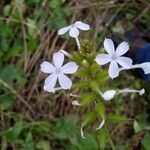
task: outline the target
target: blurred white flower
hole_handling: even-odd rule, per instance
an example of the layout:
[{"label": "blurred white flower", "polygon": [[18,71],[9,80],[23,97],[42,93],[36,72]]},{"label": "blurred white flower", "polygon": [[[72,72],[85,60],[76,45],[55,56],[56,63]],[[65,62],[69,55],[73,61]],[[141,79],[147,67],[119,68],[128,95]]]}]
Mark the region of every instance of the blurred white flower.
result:
[{"label": "blurred white flower", "polygon": [[95,129],[98,130],[102,128],[104,126],[105,122],[105,118],[104,117],[98,128]]},{"label": "blurred white flower", "polygon": [[59,30],[58,31],[58,35],[62,35],[69,31],[69,35],[74,38],[78,37],[79,35],[79,28],[81,30],[85,30],[85,31],[90,29],[90,26],[89,25],[84,23],[80,21],[76,21],[75,23],[63,28]]},{"label": "blurred white flower", "polygon": [[[45,91],[52,92],[54,93],[56,90],[61,89],[70,89],[72,85],[72,81],[64,74],[72,74],[76,72],[78,68],[77,64],[74,62],[70,62],[64,65],[63,66],[64,60],[64,54],[59,51],[60,52],[54,53],[53,58],[53,64],[49,63],[50,62],[45,61],[39,66],[41,66],[41,70],[42,72],[50,74],[46,79],[45,81],[44,88]],[[55,87],[57,80],[58,78],[58,81],[61,87],[55,88]]]},{"label": "blurred white flower", "polygon": [[128,43],[124,41],[125,42],[120,43],[117,48],[115,52],[115,49],[114,44],[112,40],[108,38],[107,37],[104,41],[104,47],[106,51],[109,54],[101,54],[97,55],[96,59],[95,60],[98,64],[102,65],[106,64],[110,62],[109,71],[109,75],[112,79],[117,77],[119,74],[119,70],[120,72],[118,65],[118,64],[122,66],[124,68],[128,69],[132,67],[132,59],[131,59],[127,57],[123,57],[122,55],[126,53],[129,49],[129,47]]}]

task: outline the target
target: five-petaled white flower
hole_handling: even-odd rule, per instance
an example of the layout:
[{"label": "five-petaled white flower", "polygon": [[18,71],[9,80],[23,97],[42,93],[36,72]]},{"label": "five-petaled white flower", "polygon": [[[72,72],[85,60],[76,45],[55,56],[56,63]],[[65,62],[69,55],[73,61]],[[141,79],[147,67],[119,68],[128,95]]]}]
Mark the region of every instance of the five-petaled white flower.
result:
[{"label": "five-petaled white flower", "polygon": [[117,48],[115,52],[115,49],[114,44],[112,40],[107,38],[104,41],[104,47],[106,51],[109,54],[101,54],[97,55],[96,59],[95,59],[98,64],[102,65],[106,64],[110,62],[109,71],[109,76],[112,78],[114,78],[118,76],[119,74],[119,68],[118,64],[122,66],[124,68],[128,69],[132,67],[132,59],[131,59],[127,57],[123,57],[122,55],[126,53],[129,49],[129,47],[128,43],[124,41],[125,42],[120,43]]},{"label": "five-petaled white flower", "polygon": [[79,28],[81,30],[85,30],[85,31],[90,29],[90,26],[89,25],[84,23],[80,21],[76,21],[75,23],[63,28],[58,31],[58,35],[62,35],[69,31],[69,35],[74,38],[78,37],[79,35]]},{"label": "five-petaled white flower", "polygon": [[78,68],[77,64],[74,62],[70,62],[64,65],[63,66],[64,58],[64,54],[59,51],[60,52],[54,53],[53,58],[53,64],[49,63],[50,62],[45,61],[39,66],[41,66],[41,70],[42,72],[50,74],[46,79],[45,81],[44,88],[45,91],[54,92],[56,91],[54,90],[59,88],[54,88],[56,84],[57,80],[57,78],[62,89],[70,89],[72,85],[72,81],[64,74],[71,74],[76,72]]}]

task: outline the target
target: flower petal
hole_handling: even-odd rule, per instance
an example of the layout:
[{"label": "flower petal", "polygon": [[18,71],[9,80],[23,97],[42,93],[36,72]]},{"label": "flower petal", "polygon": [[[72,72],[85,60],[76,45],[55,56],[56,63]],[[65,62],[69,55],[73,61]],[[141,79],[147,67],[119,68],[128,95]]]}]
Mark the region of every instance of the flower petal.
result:
[{"label": "flower petal", "polygon": [[90,26],[87,24],[80,21],[78,21],[73,24],[78,28],[82,30],[90,30]]},{"label": "flower petal", "polygon": [[52,74],[46,78],[44,86],[44,90],[47,91],[51,92],[54,91],[54,86],[56,85],[57,77],[54,73]]},{"label": "flower petal", "polygon": [[62,74],[58,76],[58,80],[60,84],[60,86],[64,89],[70,89],[72,85],[72,82],[66,75]]},{"label": "flower petal", "polygon": [[110,100],[115,96],[116,92],[115,90],[110,90],[105,92],[104,92],[102,96],[106,101],[109,101]]},{"label": "flower petal", "polygon": [[128,69],[132,67],[132,63],[133,63],[132,59],[131,59],[127,57],[118,57],[116,60],[123,68]]},{"label": "flower petal", "polygon": [[61,69],[62,73],[67,74],[71,74],[76,72],[78,68],[78,65],[74,62],[70,62],[68,63],[63,66],[62,67]]},{"label": "flower petal", "polygon": [[119,74],[119,70],[118,65],[115,61],[111,61],[109,68],[109,75],[112,79],[117,77]]},{"label": "flower petal", "polygon": [[107,37],[104,41],[104,47],[108,54],[112,54],[111,55],[115,53],[115,51],[114,44],[112,40],[108,38]]},{"label": "flower petal", "polygon": [[53,73],[55,71],[55,67],[50,63],[46,61],[45,61],[39,66],[41,67],[41,71],[45,73]]},{"label": "flower petal", "polygon": [[74,38],[78,37],[79,33],[79,29],[78,31],[77,27],[72,27],[69,32],[69,35]]},{"label": "flower petal", "polygon": [[95,60],[99,65],[103,65],[109,63],[111,60],[109,55],[107,54],[100,54],[98,55],[97,55]]},{"label": "flower petal", "polygon": [[63,35],[64,34],[71,29],[71,25],[66,27],[65,27],[59,30],[58,31],[58,35]]},{"label": "flower petal", "polygon": [[53,58],[53,62],[55,66],[59,68],[63,65],[64,59],[64,54],[60,52],[56,52],[58,53],[54,53]]},{"label": "flower petal", "polygon": [[121,56],[126,53],[129,49],[129,47],[128,43],[124,41],[125,42],[120,43],[117,48],[116,50],[116,54],[117,56]]}]

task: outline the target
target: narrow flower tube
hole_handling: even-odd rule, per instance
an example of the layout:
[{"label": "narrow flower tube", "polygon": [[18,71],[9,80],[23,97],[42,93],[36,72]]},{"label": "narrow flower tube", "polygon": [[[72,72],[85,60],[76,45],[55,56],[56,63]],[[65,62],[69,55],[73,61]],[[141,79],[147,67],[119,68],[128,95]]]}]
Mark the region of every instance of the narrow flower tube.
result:
[{"label": "narrow flower tube", "polygon": [[83,124],[80,129],[80,133],[82,138],[85,139],[86,137],[84,135],[83,128]]},{"label": "narrow flower tube", "polygon": [[118,90],[119,93],[139,93],[139,95],[143,95],[145,93],[145,89],[138,90],[127,88],[126,89]]},{"label": "narrow flower tube", "polygon": [[105,118],[103,118],[103,119],[99,126],[97,126],[99,127],[95,129],[98,130],[102,128],[104,126],[105,122]]},{"label": "narrow flower tube", "polygon": [[66,51],[61,49],[60,52],[61,52],[66,56],[70,58],[71,58],[71,55],[67,52]]},{"label": "narrow flower tube", "polygon": [[80,45],[79,38],[77,37],[75,38],[79,51],[81,47]]},{"label": "narrow flower tube", "polygon": [[48,92],[55,93],[57,91],[63,89],[60,87],[54,87],[56,88],[46,89],[47,88],[43,89]]}]

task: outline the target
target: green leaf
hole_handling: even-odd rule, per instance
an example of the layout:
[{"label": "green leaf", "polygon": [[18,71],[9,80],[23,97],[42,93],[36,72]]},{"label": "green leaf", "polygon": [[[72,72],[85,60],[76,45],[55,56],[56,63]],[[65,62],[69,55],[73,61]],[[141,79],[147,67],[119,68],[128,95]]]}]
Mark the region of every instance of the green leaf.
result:
[{"label": "green leaf", "polygon": [[91,123],[96,119],[96,115],[95,111],[92,111],[88,113],[87,114],[82,124],[84,125],[82,126],[86,126]]},{"label": "green leaf", "polygon": [[86,139],[82,139],[79,141],[78,148],[76,149],[81,150],[98,150],[98,145],[96,139],[95,140],[94,136],[90,135],[88,135],[87,134]]},{"label": "green leaf", "polygon": [[150,150],[150,135],[145,135],[144,140],[143,138],[142,144],[145,150]]},{"label": "green leaf", "polygon": [[99,116],[103,118],[105,115],[105,106],[103,102],[99,102],[96,106],[96,108],[95,109]]},{"label": "green leaf", "polygon": [[56,136],[60,138],[61,139],[70,139],[70,136],[72,139],[75,135],[74,134],[76,131],[76,122],[74,117],[70,118],[72,117],[67,117],[65,118],[61,118],[58,122],[56,126]]},{"label": "green leaf", "polygon": [[55,9],[56,8],[60,6],[61,5],[61,1],[59,0],[53,0],[49,1],[49,3],[50,7]]},{"label": "green leaf", "polygon": [[86,82],[82,81],[84,82],[73,83],[72,89],[73,88],[83,88],[84,89],[89,88],[88,85],[89,87],[89,83],[85,81]]},{"label": "green leaf", "polygon": [[10,13],[11,9],[11,5],[6,5],[3,10],[3,12],[4,16],[8,16]]},{"label": "green leaf", "polygon": [[20,39],[16,39],[12,46],[11,46],[7,52],[6,51],[3,57],[4,62],[5,61],[10,59],[10,58],[18,56],[19,57],[20,56],[19,51],[20,53],[22,49],[22,45],[23,45],[21,40]]},{"label": "green leaf", "polygon": [[0,69],[0,78],[6,82],[6,83],[11,84],[12,84],[15,79],[18,85],[19,86],[23,86],[26,82],[26,80],[24,72],[22,69],[22,68],[15,67],[14,65],[9,65],[5,66],[1,71]]},{"label": "green leaf", "polygon": [[51,150],[49,141],[45,140],[43,140],[41,141],[36,144],[36,148],[39,150]]},{"label": "green leaf", "polygon": [[28,50],[30,52],[34,52],[35,51],[37,46],[37,42],[36,39],[30,38],[30,39],[27,44]]},{"label": "green leaf", "polygon": [[134,123],[133,127],[134,125],[134,131],[137,132],[144,130],[143,129],[143,128],[135,119]]},{"label": "green leaf", "polygon": [[0,21],[0,37],[4,37],[2,38],[7,37],[12,37],[13,33],[12,28],[10,28],[10,26],[4,22]]},{"label": "green leaf", "polygon": [[14,141],[18,139],[24,127],[23,124],[23,122],[21,121],[17,122],[16,123],[13,127],[9,128],[7,133],[4,135],[6,135],[6,139],[13,142]]},{"label": "green leaf", "polygon": [[36,121],[38,122],[34,122],[29,126],[33,128],[29,128],[33,130],[31,131],[35,131],[33,132],[38,134],[43,133],[49,133],[52,129],[53,126],[47,121]]},{"label": "green leaf", "polygon": [[33,140],[33,137],[31,132],[30,131],[27,135],[26,139],[22,146],[21,150],[35,150],[35,144]]},{"label": "green leaf", "polygon": [[0,110],[5,110],[10,108],[14,103],[15,95],[11,94],[7,94],[0,96]]},{"label": "green leaf", "polygon": [[90,92],[86,93],[81,94],[80,98],[81,96],[81,101],[82,105],[86,105],[92,102],[98,98],[99,98],[99,97],[98,93],[94,92]]},{"label": "green leaf", "polygon": [[122,22],[120,22],[118,21],[116,25],[113,27],[112,26],[112,31],[115,33],[124,34],[125,32],[124,28],[123,27]]},{"label": "green leaf", "polygon": [[106,149],[105,148],[106,142],[107,142],[108,132],[106,128],[102,128],[104,129],[99,130],[98,137],[100,148],[102,150]]},{"label": "green leaf", "polygon": [[35,20],[32,20],[28,18],[27,21],[28,32],[31,37],[36,37],[37,34],[39,30],[38,29],[36,26],[36,24]]},{"label": "green leaf", "polygon": [[118,122],[127,121],[128,120],[125,116],[121,116],[116,114],[108,114],[107,119],[108,121],[116,123]]},{"label": "green leaf", "polygon": [[85,69],[81,70],[80,70],[75,73],[75,76],[80,77],[88,77],[90,73],[89,70]]}]

